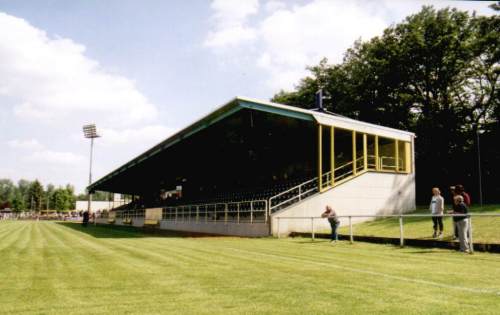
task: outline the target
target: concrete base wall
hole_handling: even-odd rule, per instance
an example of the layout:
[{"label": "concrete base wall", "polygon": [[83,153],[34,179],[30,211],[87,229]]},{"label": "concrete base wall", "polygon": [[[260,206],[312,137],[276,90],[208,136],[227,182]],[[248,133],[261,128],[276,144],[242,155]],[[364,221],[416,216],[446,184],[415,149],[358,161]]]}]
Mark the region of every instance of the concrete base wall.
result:
[{"label": "concrete base wall", "polygon": [[[280,235],[287,235],[293,232],[311,232],[311,219],[286,219],[282,217],[319,217],[324,211],[326,205],[331,205],[336,211],[338,215],[366,215],[404,213],[409,212],[415,209],[415,179],[414,174],[400,174],[373,172],[368,172],[320,194],[312,196],[283,210],[277,212],[271,215],[271,233],[276,236],[278,231],[277,218],[280,217]],[[167,230],[213,234],[256,237],[270,235],[269,223],[251,223],[198,222],[174,222],[161,220],[160,229]],[[315,232],[328,231],[330,227],[326,219],[315,219],[314,224]],[[132,226],[141,227],[145,224],[143,218],[132,219]],[[352,218],[353,223],[370,220],[370,218]],[[348,225],[348,218],[341,218],[341,225]],[[115,219],[115,225],[123,225],[122,219]],[[98,219],[99,223],[107,224],[107,219]]]},{"label": "concrete base wall", "polygon": [[269,225],[266,223],[239,223],[208,222],[209,223],[202,222],[198,223],[192,222],[182,222],[160,221],[160,228],[166,230],[190,232],[194,232],[212,234],[224,235],[243,236],[252,237],[269,236]]},{"label": "concrete base wall", "polygon": [[[326,205],[331,205],[336,211],[338,215],[366,215],[383,214],[406,213],[415,209],[415,179],[414,174],[399,174],[368,172],[323,193],[315,195],[285,209],[271,215],[272,234],[277,236],[277,217],[309,217],[314,216],[319,217],[324,211]],[[287,235],[292,232],[311,232],[311,220],[301,219],[280,219],[280,235]],[[315,219],[314,223],[315,231],[325,231],[330,230],[330,226],[326,220]],[[353,223],[370,220],[370,218],[352,218]],[[341,219],[341,225],[348,225],[348,219]]]},{"label": "concrete base wall", "polygon": [[108,219],[106,218],[97,218],[96,220],[98,224],[108,224]]},{"label": "concrete base wall", "polygon": [[[166,230],[177,231],[202,233],[222,235],[244,236],[249,237],[254,237],[269,236],[270,231],[268,223],[254,223],[253,224],[247,223],[229,223],[225,224],[222,222],[207,222],[209,223],[202,222],[198,223],[192,222],[182,222],[160,221],[160,229]],[[132,219],[132,226],[141,227],[144,225],[144,219]],[[108,219],[102,218],[98,218],[96,223],[103,224],[109,224]],[[123,224],[121,218],[115,220],[114,225],[129,225],[127,224]]]},{"label": "concrete base wall", "polygon": [[[116,218],[115,221],[114,225],[132,226],[139,227],[143,227],[144,225],[144,218],[136,218],[132,219],[132,224],[123,224],[123,219],[119,218]],[[98,218],[97,221],[97,223],[102,224],[109,224],[107,218]]]}]

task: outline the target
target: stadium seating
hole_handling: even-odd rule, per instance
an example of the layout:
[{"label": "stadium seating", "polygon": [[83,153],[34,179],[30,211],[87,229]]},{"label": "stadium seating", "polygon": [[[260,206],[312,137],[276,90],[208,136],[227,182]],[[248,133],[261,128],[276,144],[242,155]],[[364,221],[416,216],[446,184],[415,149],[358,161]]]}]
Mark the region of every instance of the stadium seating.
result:
[{"label": "stadium seating", "polygon": [[[297,178],[293,180],[282,181],[273,183],[266,186],[242,189],[225,189],[214,193],[207,192],[198,194],[190,198],[185,196],[179,199],[169,198],[162,201],[157,201],[148,205],[149,208],[159,207],[163,208],[163,212],[162,219],[174,221],[211,222],[218,221],[243,223],[250,222],[266,222],[267,218],[266,202],[272,197],[282,193],[279,197],[273,199],[273,203],[279,203],[283,200],[287,200],[292,195],[297,193],[293,188],[307,180],[303,178]],[[143,201],[135,200],[128,204],[119,207],[115,209],[117,218],[123,218],[123,224],[131,224],[131,218],[145,218],[145,206]],[[145,220],[144,226],[155,226],[160,223],[156,220]]]}]

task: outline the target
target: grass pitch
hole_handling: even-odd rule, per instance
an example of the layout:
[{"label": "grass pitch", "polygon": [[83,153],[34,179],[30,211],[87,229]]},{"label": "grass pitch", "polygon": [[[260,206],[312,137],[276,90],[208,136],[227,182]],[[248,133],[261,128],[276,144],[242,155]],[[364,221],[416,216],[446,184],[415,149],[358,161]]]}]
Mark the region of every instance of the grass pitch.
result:
[{"label": "grass pitch", "polygon": [[222,237],[183,238],[178,236],[166,237],[151,237],[130,229],[119,229],[104,227],[90,227],[86,229],[71,223],[5,221],[0,223],[0,313],[5,314],[278,314],[468,314],[497,314],[500,307],[500,255],[485,253],[467,255],[447,250],[408,248],[370,244],[341,242],[333,246],[324,241],[311,242],[307,239],[277,239],[269,238],[253,239]]}]

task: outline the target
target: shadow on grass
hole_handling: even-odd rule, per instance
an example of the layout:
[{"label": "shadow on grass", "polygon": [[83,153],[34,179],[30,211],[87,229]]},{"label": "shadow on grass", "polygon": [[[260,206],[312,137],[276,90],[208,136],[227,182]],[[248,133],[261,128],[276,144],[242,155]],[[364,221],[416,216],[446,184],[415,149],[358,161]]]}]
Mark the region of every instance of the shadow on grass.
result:
[{"label": "shadow on grass", "polygon": [[[406,253],[411,254],[441,254],[443,253],[441,250],[441,252],[434,249],[430,249],[426,250],[422,249],[423,250],[409,251]],[[449,252],[445,252],[446,254]]]},{"label": "shadow on grass", "polygon": [[57,224],[91,236],[97,238],[133,238],[156,237],[173,237],[177,238],[184,237],[211,237],[211,235],[197,233],[185,232],[171,231],[149,228],[141,228],[128,226],[110,225],[94,225],[90,223],[86,228],[81,223],[69,222],[56,222]]},{"label": "shadow on grass", "polygon": [[65,227],[70,228],[79,232],[85,233],[91,236],[98,238],[139,238],[148,236],[139,230],[131,227],[125,226],[103,226],[90,224],[85,228],[81,223],[69,222],[56,222],[56,223]]}]

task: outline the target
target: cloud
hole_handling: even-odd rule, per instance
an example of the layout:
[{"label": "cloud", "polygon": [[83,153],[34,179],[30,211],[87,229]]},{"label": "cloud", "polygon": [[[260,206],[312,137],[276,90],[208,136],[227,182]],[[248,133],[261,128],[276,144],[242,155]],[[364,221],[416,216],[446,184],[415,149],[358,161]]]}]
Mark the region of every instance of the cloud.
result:
[{"label": "cloud", "polygon": [[162,125],[152,125],[139,128],[131,129],[122,129],[102,128],[98,131],[101,133],[102,137],[101,141],[103,145],[108,146],[123,144],[139,144],[145,148],[165,139],[172,134],[173,134],[174,130]]},{"label": "cloud", "polygon": [[58,166],[81,166],[85,163],[87,159],[80,155],[75,154],[71,152],[64,152],[48,150],[42,150],[40,151],[36,151],[31,154],[24,159],[28,160],[26,161],[46,164],[50,164]]},{"label": "cloud", "polygon": [[44,148],[44,146],[35,139],[23,140],[14,139],[7,142],[8,146],[15,149],[32,150],[39,150]]},{"label": "cloud", "polygon": [[271,13],[278,10],[286,8],[286,4],[284,1],[270,0],[265,3],[264,7],[267,12],[271,12]]},{"label": "cloud", "polygon": [[205,41],[205,46],[215,49],[228,48],[244,43],[253,41],[257,35],[255,29],[246,25],[249,17],[258,12],[259,4],[258,0],[216,0],[212,2],[211,7],[214,12],[212,18],[214,25],[214,29],[209,32]]},{"label": "cloud", "polygon": [[106,72],[98,62],[84,55],[86,47],[67,38],[53,37],[34,27],[25,20],[0,12],[0,72],[0,93],[14,102],[13,110],[16,116],[24,120],[50,123],[58,120],[76,117],[99,117],[102,122],[117,124],[127,124],[153,120],[157,114],[157,109],[135,86],[134,82],[122,76]]},{"label": "cloud", "polygon": [[16,178],[38,179],[60,185],[70,183],[76,186],[77,191],[82,191],[88,180],[88,155],[89,143],[83,137],[81,126],[90,122],[95,123],[100,130],[102,138],[97,139],[94,154],[94,180],[170,135],[173,130],[161,124],[159,120],[163,113],[139,91],[133,80],[109,71],[97,61],[87,56],[85,46],[70,39],[50,34],[29,24],[26,20],[0,12],[0,142],[5,142],[9,148],[0,159],[2,169],[0,173]]},{"label": "cloud", "polygon": [[258,14],[259,3],[248,4],[235,15],[235,4],[227,7],[221,5],[220,1],[214,1],[212,5],[214,12],[213,18],[220,22],[208,33],[205,44],[216,53],[225,52],[224,60],[234,57],[228,55],[242,52],[233,49],[245,44],[252,43],[256,49],[248,51],[259,51],[253,56],[255,64],[267,73],[267,85],[275,90],[283,88],[290,89],[298,80],[306,74],[305,66],[317,63],[322,57],[327,57],[334,62],[340,61],[345,50],[351,46],[354,40],[360,38],[367,39],[381,33],[387,24],[380,16],[372,15],[365,5],[355,2],[315,0],[302,5],[295,5],[288,7],[283,1],[269,1],[264,3],[264,8],[256,22],[251,25],[248,21],[248,16]]},{"label": "cloud", "polygon": [[[240,59],[242,64],[248,65],[248,58],[253,59],[258,68],[265,72],[265,79],[268,87],[275,91],[282,89],[292,89],[299,79],[307,75],[306,66],[316,64],[325,56],[333,63],[341,62],[345,51],[358,39],[367,40],[382,33],[385,28],[392,24],[402,21],[406,16],[418,12],[423,5],[434,5],[437,9],[449,6],[471,11],[475,8],[480,14],[488,13],[487,3],[443,1],[351,1],[313,0],[305,2],[287,2],[272,0],[263,2],[263,10],[259,10],[259,5],[252,2],[253,6],[248,5],[229,24],[234,27],[221,27],[216,24],[214,28],[208,32],[205,43],[210,43],[207,47],[220,56],[220,60],[224,63],[228,60],[233,60],[233,66]],[[212,7],[214,14],[213,18],[217,20],[231,20],[230,16],[234,8],[221,10],[219,1],[214,1]],[[251,15],[256,15],[250,22],[247,17]],[[244,46],[247,50],[236,49]]]},{"label": "cloud", "polygon": [[368,39],[381,33],[386,25],[383,19],[377,16],[372,16],[369,11],[363,10],[352,2],[324,1],[318,0],[302,6],[296,6],[290,9],[279,9],[263,20],[259,27],[259,32],[262,43],[265,48],[263,53],[259,57],[258,65],[270,74],[268,83],[273,89],[290,88],[298,79],[306,74],[305,66],[318,63],[322,57],[327,57],[333,62],[340,62],[346,49],[352,45],[353,41],[358,38]]}]

